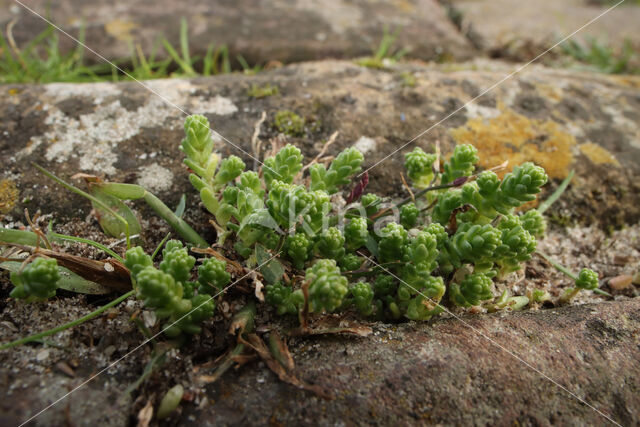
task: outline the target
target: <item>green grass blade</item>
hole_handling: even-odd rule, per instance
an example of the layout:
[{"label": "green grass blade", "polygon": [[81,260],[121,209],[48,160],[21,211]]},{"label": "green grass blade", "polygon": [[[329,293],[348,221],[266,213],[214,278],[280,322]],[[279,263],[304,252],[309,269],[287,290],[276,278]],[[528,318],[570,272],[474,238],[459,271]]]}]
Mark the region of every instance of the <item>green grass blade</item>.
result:
[{"label": "green grass blade", "polygon": [[45,337],[53,335],[57,333],[78,325],[94,318],[98,316],[107,310],[117,305],[135,294],[135,290],[132,290],[85,316],[52,329],[45,331],[26,337],[1,345],[0,350],[4,350],[27,343],[39,340]]},{"label": "green grass blade", "polygon": [[545,212],[565,191],[574,175],[574,171],[573,169],[551,196],[542,203],[537,209],[541,214]]},{"label": "green grass blade", "polygon": [[62,186],[67,189],[90,200],[107,211],[120,221],[125,226],[126,232],[126,240],[127,248],[131,247],[130,246],[130,240],[129,225],[127,221],[105,204],[100,200],[88,193],[74,186],[59,178],[52,173],[35,163],[31,164],[38,169],[42,173]]}]

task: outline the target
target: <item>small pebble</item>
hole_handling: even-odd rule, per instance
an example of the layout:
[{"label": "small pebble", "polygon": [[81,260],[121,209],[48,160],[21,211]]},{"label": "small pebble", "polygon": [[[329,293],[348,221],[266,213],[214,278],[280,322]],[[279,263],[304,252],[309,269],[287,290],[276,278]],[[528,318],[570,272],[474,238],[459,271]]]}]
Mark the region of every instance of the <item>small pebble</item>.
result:
[{"label": "small pebble", "polygon": [[1,321],[3,322],[0,322],[1,326],[15,332],[16,331],[18,331],[18,328],[12,323],[8,321]]},{"label": "small pebble", "polygon": [[116,347],[114,345],[110,345],[105,348],[104,353],[106,357],[111,357],[112,354],[116,351]]},{"label": "small pebble", "polygon": [[155,324],[157,320],[157,319],[156,315],[154,311],[144,311],[142,314],[142,318],[145,326],[148,328],[152,328]]},{"label": "small pebble", "polygon": [[609,287],[614,290],[622,290],[628,288],[631,284],[633,279],[631,275],[623,274],[610,279],[608,282]]},{"label": "small pebble", "polygon": [[49,349],[41,349],[36,355],[36,360],[40,362],[46,360],[49,356],[50,352]]},{"label": "small pebble", "polygon": [[76,377],[75,376],[75,372],[66,362],[62,361],[56,364],[56,369],[68,376],[72,378]]}]

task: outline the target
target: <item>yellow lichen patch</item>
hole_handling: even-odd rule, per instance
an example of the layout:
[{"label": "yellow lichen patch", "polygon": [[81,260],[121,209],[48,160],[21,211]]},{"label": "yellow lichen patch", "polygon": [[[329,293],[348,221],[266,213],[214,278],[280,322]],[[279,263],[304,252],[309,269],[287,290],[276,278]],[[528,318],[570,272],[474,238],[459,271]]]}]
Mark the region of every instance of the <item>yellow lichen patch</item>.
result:
[{"label": "yellow lichen patch", "polygon": [[11,211],[16,204],[19,196],[19,192],[14,182],[8,179],[0,180],[0,213],[5,214]]},{"label": "yellow lichen patch", "polygon": [[611,75],[613,76],[608,76],[617,83],[622,85],[627,86],[634,88],[640,88],[640,77],[625,75]]},{"label": "yellow lichen patch", "polygon": [[579,144],[580,151],[587,157],[595,164],[611,164],[616,166],[620,166],[618,161],[609,151],[602,147],[598,145],[591,142]]},{"label": "yellow lichen patch", "polygon": [[124,41],[130,40],[132,37],[131,31],[138,26],[134,22],[121,20],[116,19],[105,24],[104,26],[106,33],[119,40]]},{"label": "yellow lichen patch", "polygon": [[536,88],[539,94],[545,98],[554,101],[560,101],[562,98],[562,90],[558,87],[547,84],[536,84]]},{"label": "yellow lichen patch", "polygon": [[470,119],[464,126],[451,130],[451,134],[458,144],[472,144],[479,150],[480,166],[485,169],[501,164],[506,160],[510,161],[507,171],[524,162],[531,161],[543,167],[551,178],[562,178],[566,177],[573,159],[571,148],[577,144],[574,137],[561,129],[560,125],[552,121],[544,121],[531,119],[499,106],[502,113],[497,117],[489,119],[479,118]]},{"label": "yellow lichen patch", "polygon": [[410,2],[406,0],[397,0],[394,2],[397,7],[404,12],[413,12],[415,8],[415,5]]}]

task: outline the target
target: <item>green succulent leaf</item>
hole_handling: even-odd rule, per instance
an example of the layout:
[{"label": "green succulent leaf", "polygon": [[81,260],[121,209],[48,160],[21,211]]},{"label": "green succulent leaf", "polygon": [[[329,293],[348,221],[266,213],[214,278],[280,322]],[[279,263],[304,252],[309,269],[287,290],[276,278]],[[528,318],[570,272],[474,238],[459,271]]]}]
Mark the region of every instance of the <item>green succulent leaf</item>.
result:
[{"label": "green succulent leaf", "polygon": [[379,256],[382,262],[394,261],[400,259],[402,256],[404,247],[408,239],[408,233],[402,225],[392,222],[384,227],[381,231],[382,236],[379,241],[378,246]]},{"label": "green succulent leaf", "polygon": [[466,307],[479,305],[482,301],[492,299],[493,295],[491,291],[492,282],[491,278],[484,274],[477,274],[475,273],[466,275],[459,284],[453,282],[450,286],[450,294],[451,302],[460,306]]},{"label": "green succulent leaf", "polygon": [[477,149],[469,144],[457,145],[450,159],[443,164],[444,170],[441,179],[441,184],[447,184],[452,182],[456,179],[464,176],[468,176],[472,175],[475,169],[475,165],[479,159]]},{"label": "green succulent leaf", "polygon": [[313,246],[313,241],[304,233],[299,232],[292,235],[287,236],[285,243],[285,251],[292,261],[295,267],[299,269],[303,269],[306,261],[310,258]]},{"label": "green succulent leaf", "polygon": [[315,246],[317,253],[324,258],[330,258],[336,260],[340,260],[345,254],[345,238],[338,228],[334,227],[330,227],[318,236]]},{"label": "green succulent leaf", "polygon": [[344,234],[348,251],[354,251],[359,248],[365,246],[369,234],[368,227],[368,223],[366,219],[361,217],[356,217],[351,219],[345,227]]},{"label": "green succulent leaf", "polygon": [[544,217],[539,211],[535,209],[531,209],[520,216],[520,220],[524,229],[528,231],[532,236],[539,237],[543,236],[547,226],[546,221]]},{"label": "green succulent leaf", "polygon": [[226,262],[222,260],[213,257],[211,258],[206,258],[198,268],[198,281],[199,285],[198,292],[203,293],[214,295],[222,291],[230,282],[231,276],[226,270]]},{"label": "green succulent leaf", "polygon": [[55,295],[56,294],[57,284],[61,277],[58,269],[58,265],[56,259],[44,258],[39,257],[28,263],[21,271],[11,272],[10,279],[15,287],[11,293],[11,297],[19,299],[24,299],[28,301],[42,301]]},{"label": "green succulent leaf", "polygon": [[310,167],[311,184],[310,190],[323,190],[330,194],[334,194],[351,181],[351,176],[361,172],[361,165],[364,159],[362,153],[354,147],[350,147],[341,152],[332,162],[328,170],[322,164],[315,164]]},{"label": "green succulent leaf", "polygon": [[335,260],[329,259],[320,259],[311,267],[306,270],[305,280],[309,283],[309,293],[310,311],[318,313],[325,311],[332,312],[339,308],[342,304],[344,298],[348,292],[347,279],[340,274],[340,270],[337,266]]},{"label": "green succulent leaf", "polygon": [[402,206],[400,210],[400,222],[405,228],[410,229],[416,226],[420,212],[417,206],[412,201]]},{"label": "green succulent leaf", "polygon": [[296,314],[300,311],[304,304],[304,297],[301,290],[294,291],[290,286],[285,286],[280,283],[274,283],[265,287],[265,299],[267,303],[275,307],[278,315],[292,314]]},{"label": "green succulent leaf", "polygon": [[433,165],[437,158],[436,154],[426,154],[420,147],[416,147],[412,152],[405,154],[405,166],[408,176],[412,180],[414,188],[427,188],[433,180],[434,176]]},{"label": "green succulent leaf", "polygon": [[349,290],[349,291],[354,300],[354,304],[361,315],[366,316],[371,315],[374,309],[373,300],[374,296],[374,292],[370,284],[365,282],[356,282]]},{"label": "green succulent leaf", "polygon": [[580,272],[576,280],[575,279],[575,284],[576,288],[589,290],[593,290],[599,287],[599,283],[598,274],[594,271],[587,268],[583,268]]},{"label": "green succulent leaf", "polygon": [[291,185],[295,177],[302,168],[303,157],[299,149],[291,144],[287,144],[286,146],[279,150],[275,157],[265,159],[265,167],[263,167],[264,181],[269,189],[273,180],[275,179]]}]

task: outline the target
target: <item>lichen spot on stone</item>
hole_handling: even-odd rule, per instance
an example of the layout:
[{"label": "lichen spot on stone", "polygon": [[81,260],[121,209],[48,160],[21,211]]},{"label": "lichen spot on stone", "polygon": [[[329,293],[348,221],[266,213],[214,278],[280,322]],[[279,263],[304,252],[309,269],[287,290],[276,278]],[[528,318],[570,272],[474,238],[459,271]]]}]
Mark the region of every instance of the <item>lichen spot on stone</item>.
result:
[{"label": "lichen spot on stone", "polygon": [[144,166],[140,168],[137,183],[152,192],[162,192],[170,189],[173,183],[174,174],[168,169],[159,165],[158,163],[152,163],[154,164]]},{"label": "lichen spot on stone", "polygon": [[368,154],[375,151],[377,147],[377,144],[375,140],[366,136],[362,136],[355,142],[354,147],[357,149],[364,155]]},{"label": "lichen spot on stone", "polygon": [[229,115],[238,111],[237,106],[228,98],[220,96],[216,96],[209,99],[200,98],[194,102],[193,111],[198,114],[208,114],[206,113],[221,115]]},{"label": "lichen spot on stone", "polygon": [[616,166],[620,166],[620,164],[613,154],[604,148],[598,145],[591,142],[587,142],[579,145],[580,150],[592,163],[597,164],[611,164]]},{"label": "lichen spot on stone", "polygon": [[112,21],[108,22],[104,25],[105,32],[118,40],[125,41],[131,40],[132,36],[132,31],[139,26],[134,22],[117,19]]},{"label": "lichen spot on stone", "polygon": [[10,212],[14,208],[17,203],[19,195],[19,191],[13,181],[9,179],[4,179],[0,181],[0,213],[5,214]]},{"label": "lichen spot on stone", "polygon": [[545,121],[528,118],[513,111],[500,106],[501,114],[493,118],[483,118],[479,117],[468,120],[466,124],[450,131],[457,144],[472,144],[479,150],[480,166],[486,169],[502,164],[505,160],[509,160],[509,167],[502,174],[523,162],[531,161],[543,167],[550,177],[562,179],[566,177],[573,159],[572,149],[576,144],[575,138],[570,134],[562,129],[558,123],[551,121]]}]

